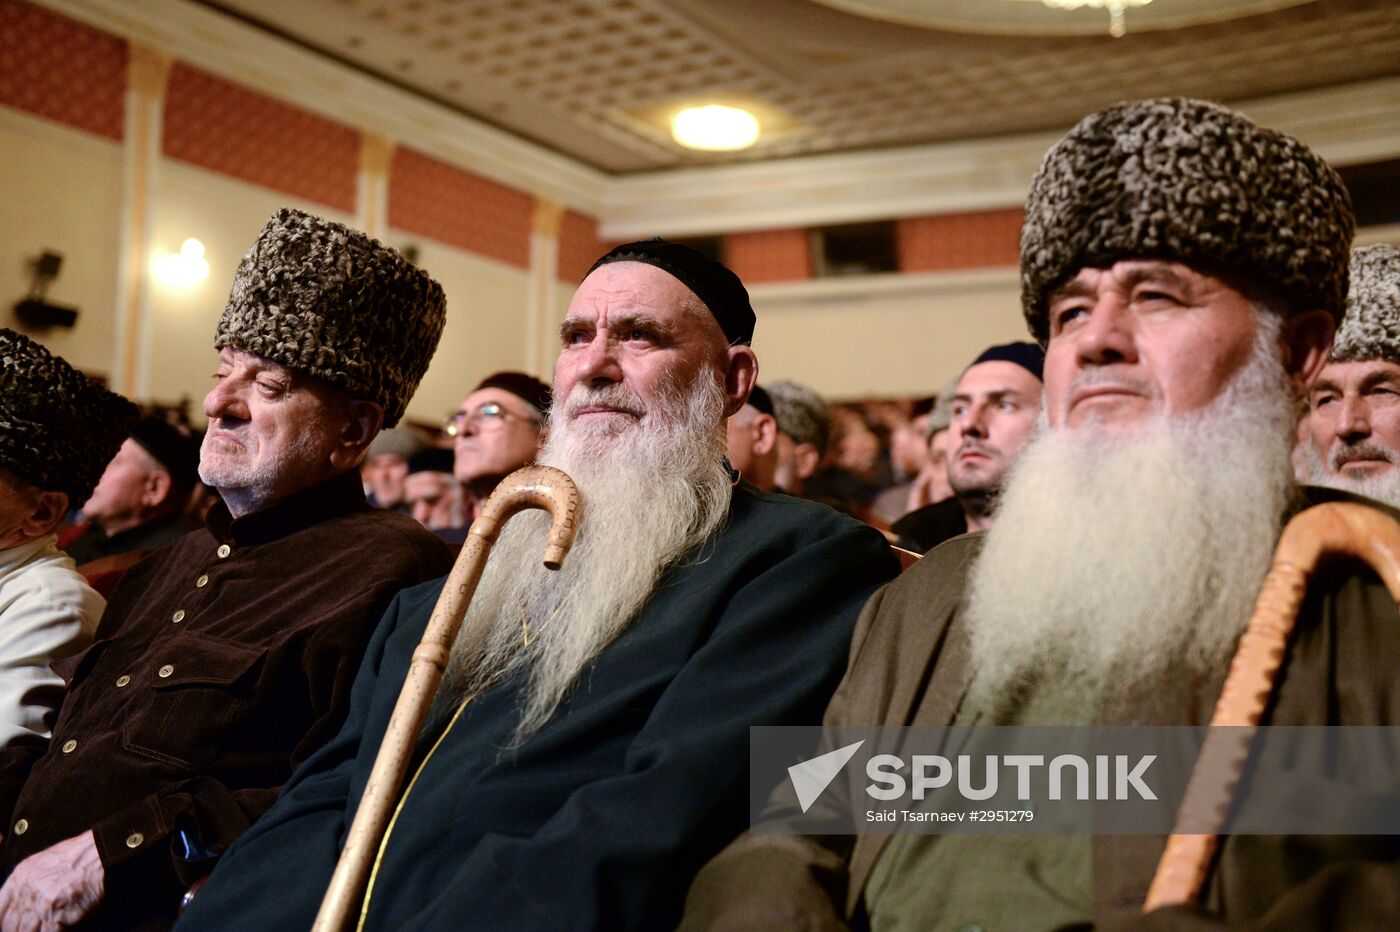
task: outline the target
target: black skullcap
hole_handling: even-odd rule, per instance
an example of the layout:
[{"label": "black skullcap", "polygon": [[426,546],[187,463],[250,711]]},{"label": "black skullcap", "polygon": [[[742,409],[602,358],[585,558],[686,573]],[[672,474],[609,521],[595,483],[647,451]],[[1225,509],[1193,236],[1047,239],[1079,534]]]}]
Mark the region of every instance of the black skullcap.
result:
[{"label": "black skullcap", "polygon": [[199,445],[190,437],[162,418],[147,415],[141,419],[132,430],[131,438],[156,460],[169,473],[176,488],[189,489],[197,481],[200,455]]},{"label": "black skullcap", "polygon": [[510,371],[493,373],[481,381],[473,391],[478,391],[488,388],[497,388],[515,395],[531,405],[542,414],[549,410],[552,395],[550,386],[526,373]]},{"label": "black skullcap", "polygon": [[731,344],[751,344],[756,320],[747,290],[737,275],[724,265],[687,246],[656,238],[617,246],[593,264],[588,274],[605,264],[621,261],[641,262],[662,269],[688,287],[705,305],[714,317]]},{"label": "black skullcap", "polygon": [[77,507],[87,500],[109,461],[114,457],[141,413],[134,403],[98,384],[30,338],[8,329],[0,329],[0,467],[41,490],[66,492],[71,506]]},{"label": "black skullcap", "polygon": [[430,472],[453,473],[454,469],[454,454],[452,450],[437,448],[427,448],[416,453],[408,459],[408,473]]},{"label": "black skullcap", "polygon": [[767,391],[755,383],[746,402],[760,412],[770,416],[774,416],[774,409],[772,400]]},{"label": "black skullcap", "polygon": [[1014,342],[990,347],[977,357],[968,368],[982,363],[994,361],[1003,361],[1015,364],[1030,372],[1038,380],[1043,382],[1044,354],[1039,345],[1028,342]]}]

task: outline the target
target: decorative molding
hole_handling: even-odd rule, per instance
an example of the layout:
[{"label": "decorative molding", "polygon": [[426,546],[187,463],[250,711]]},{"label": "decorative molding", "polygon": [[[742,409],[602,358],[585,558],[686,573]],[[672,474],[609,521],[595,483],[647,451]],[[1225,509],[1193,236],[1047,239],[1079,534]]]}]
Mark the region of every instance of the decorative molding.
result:
[{"label": "decorative molding", "polygon": [[152,332],[150,301],[151,281],[144,268],[149,260],[155,211],[155,188],[162,160],[161,147],[164,101],[173,58],[159,50],[129,42],[124,140],[123,195],[119,232],[119,275],[114,339],[113,382],[116,390],[130,397],[143,398],[149,397]]},{"label": "decorative molding", "polygon": [[556,239],[559,235],[563,216],[565,208],[563,204],[541,198],[536,200],[532,216],[532,232]]},{"label": "decorative molding", "polygon": [[382,238],[387,227],[388,205],[388,188],[391,162],[396,145],[393,140],[370,133],[361,132],[360,136],[359,163],[357,178],[357,192],[356,215],[358,227],[372,237]]},{"label": "decorative molding", "polygon": [[770,301],[788,303],[852,303],[899,294],[965,294],[986,291],[998,291],[1019,285],[1019,270],[1013,266],[945,272],[913,273],[892,273],[813,279],[795,282],[756,284],[748,288],[753,304],[759,305]]},{"label": "decorative molding", "polygon": [[[1048,148],[1064,134],[1056,132],[930,146],[809,157],[744,165],[645,173],[614,179],[608,186],[599,234],[606,240],[623,240],[652,235],[698,235],[1015,207],[1022,205],[1030,180]],[[1400,76],[1232,104],[1258,121],[1297,136],[1334,163],[1343,165],[1392,158],[1400,153]]]},{"label": "decorative molding", "polygon": [[415,149],[498,182],[596,215],[601,207],[607,176],[599,171],[370,76],[188,0],[142,0],[138,3],[114,3],[109,0],[32,0],[56,12],[141,45],[149,46],[221,77],[369,133],[410,143]]},{"label": "decorative molding", "polygon": [[[1062,135],[1060,131],[924,146],[776,160],[758,163],[613,176],[372,77],[188,0],[142,0],[138,3],[114,3],[109,0],[32,0],[63,15],[188,62],[226,78],[372,134],[384,136],[479,175],[598,218],[602,241],[622,241],[650,235],[700,235],[1018,207],[1046,149]],[[1400,76],[1396,76],[1261,99],[1229,102],[1258,120],[1297,136],[1339,165],[1400,156]]]}]

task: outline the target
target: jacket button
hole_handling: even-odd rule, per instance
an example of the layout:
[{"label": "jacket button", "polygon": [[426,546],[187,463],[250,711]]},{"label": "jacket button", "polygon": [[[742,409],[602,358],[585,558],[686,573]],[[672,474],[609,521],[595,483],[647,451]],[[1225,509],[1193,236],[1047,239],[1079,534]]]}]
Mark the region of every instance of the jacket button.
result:
[{"label": "jacket button", "polygon": [[135,849],[140,846],[144,840],[143,834],[138,832],[134,832],[127,837],[126,842],[127,847]]},{"label": "jacket button", "polygon": [[217,552],[218,558],[225,558],[229,556],[232,548],[228,544],[223,544],[218,548]]},{"label": "jacket button", "polygon": [[185,611],[182,609],[174,612],[172,616],[172,622],[177,624],[183,621],[186,615]]},{"label": "jacket button", "polygon": [[77,741],[73,739],[69,739],[61,746],[62,753],[67,754],[76,749],[77,745]]},{"label": "jacket button", "polygon": [[120,688],[126,686],[130,681],[130,676],[125,674],[118,677],[115,682],[115,685]]},{"label": "jacket button", "polygon": [[13,831],[15,835],[22,835],[27,831],[29,824],[26,819],[21,818],[14,825]]},{"label": "jacket button", "polygon": [[171,664],[165,664],[158,669],[158,676],[162,678],[167,678],[173,674],[175,667]]},{"label": "jacket button", "polygon": [[195,580],[195,586],[198,588],[204,588],[208,583],[209,579],[207,574],[202,574]]}]

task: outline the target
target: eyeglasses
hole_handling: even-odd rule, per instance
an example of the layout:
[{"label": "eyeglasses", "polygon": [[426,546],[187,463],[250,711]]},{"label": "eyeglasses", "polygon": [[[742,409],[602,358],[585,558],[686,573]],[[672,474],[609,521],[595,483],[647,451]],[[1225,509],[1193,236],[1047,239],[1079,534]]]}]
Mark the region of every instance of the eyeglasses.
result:
[{"label": "eyeglasses", "polygon": [[507,410],[498,403],[489,402],[470,412],[461,410],[447,416],[444,423],[444,431],[450,437],[456,437],[468,427],[477,430],[481,430],[492,424],[502,424],[510,420],[516,420],[539,427],[541,422],[533,417],[527,417],[516,414]]}]

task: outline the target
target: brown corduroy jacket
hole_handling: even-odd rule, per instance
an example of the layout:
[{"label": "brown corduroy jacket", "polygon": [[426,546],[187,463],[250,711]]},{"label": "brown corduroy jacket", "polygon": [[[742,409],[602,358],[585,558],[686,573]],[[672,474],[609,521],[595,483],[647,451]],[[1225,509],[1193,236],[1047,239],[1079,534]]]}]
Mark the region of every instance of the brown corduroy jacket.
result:
[{"label": "brown corduroy jacket", "polygon": [[406,516],[368,509],[357,472],[353,470],[234,521],[221,502],[211,511],[206,525],[128,569],[109,603],[91,648],[63,663],[69,687],[47,748],[11,746],[0,757],[0,807],[10,816],[0,848],[0,869],[6,876],[23,858],[91,829],[106,872],[106,905],[92,921],[105,927],[133,928],[172,921],[182,888],[213,867],[188,845],[221,853],[270,806],[295,767],[338,731],[348,713],[350,690],[366,645],[386,607],[400,589],[444,574],[451,564],[446,545]]}]

